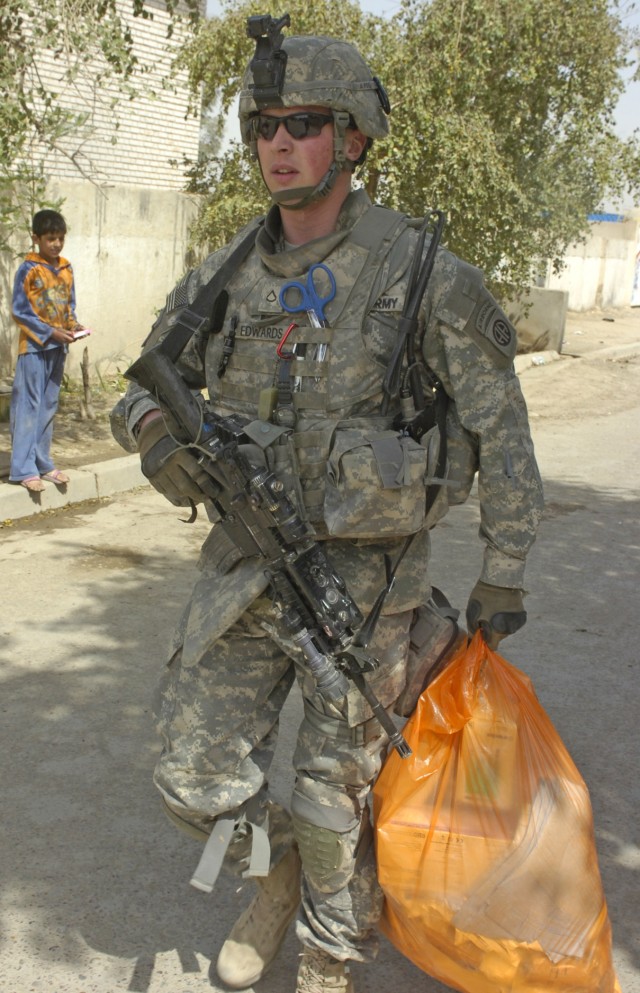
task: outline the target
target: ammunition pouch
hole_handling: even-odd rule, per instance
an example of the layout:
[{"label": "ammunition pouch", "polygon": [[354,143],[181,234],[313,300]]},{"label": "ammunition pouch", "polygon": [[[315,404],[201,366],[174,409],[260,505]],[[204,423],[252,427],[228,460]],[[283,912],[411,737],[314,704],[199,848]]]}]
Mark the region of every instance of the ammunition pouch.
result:
[{"label": "ammunition pouch", "polygon": [[438,459],[438,429],[434,428],[419,441],[393,430],[373,431],[355,427],[341,427],[336,432],[328,459],[324,506],[324,519],[330,536],[344,538],[366,538],[403,537],[419,531],[425,523],[427,486],[433,480]]}]

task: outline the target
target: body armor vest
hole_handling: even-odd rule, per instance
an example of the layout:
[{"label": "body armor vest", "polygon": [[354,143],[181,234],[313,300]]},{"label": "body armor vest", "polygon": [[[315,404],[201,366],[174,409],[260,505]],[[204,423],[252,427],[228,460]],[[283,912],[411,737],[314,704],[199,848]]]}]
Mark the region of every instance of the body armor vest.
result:
[{"label": "body armor vest", "polygon": [[[341,451],[360,435],[386,439],[373,456],[383,480],[393,434],[390,428],[398,407],[381,417],[382,381],[397,338],[397,322],[403,307],[416,233],[405,216],[383,208],[369,207],[350,231],[322,260],[336,277],[336,295],[326,308],[327,327],[313,328],[307,314],[285,314],[278,298],[286,279],[270,270],[266,260],[254,250],[227,287],[235,309],[226,315],[222,333],[210,338],[206,353],[207,382],[211,404],[222,415],[234,412],[264,419],[264,397],[271,398],[270,420],[290,428],[269,451],[272,468],[290,490],[297,490],[302,511],[321,535],[325,521],[326,481],[331,475],[330,454],[334,451],[339,430]],[[421,447],[407,438],[392,458],[395,480],[397,462],[404,474],[391,488],[418,482],[424,494],[425,459],[414,460],[412,451]],[[399,530],[390,520],[388,534],[404,534],[423,525],[414,515],[406,523],[406,508],[395,493],[393,507]],[[308,253],[293,278],[303,282],[309,264]],[[276,259],[290,258],[295,267],[296,248]],[[357,526],[353,536],[366,537],[367,531]],[[402,238],[402,250],[390,253]],[[327,293],[318,280],[320,295]]]}]

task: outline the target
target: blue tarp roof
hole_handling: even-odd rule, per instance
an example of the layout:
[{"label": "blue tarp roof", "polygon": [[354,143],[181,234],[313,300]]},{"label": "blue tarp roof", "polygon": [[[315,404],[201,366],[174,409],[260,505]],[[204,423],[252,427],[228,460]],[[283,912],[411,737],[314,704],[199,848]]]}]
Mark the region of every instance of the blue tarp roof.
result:
[{"label": "blue tarp roof", "polygon": [[588,215],[588,221],[598,221],[621,222],[625,220],[625,215],[614,213],[595,213]]}]

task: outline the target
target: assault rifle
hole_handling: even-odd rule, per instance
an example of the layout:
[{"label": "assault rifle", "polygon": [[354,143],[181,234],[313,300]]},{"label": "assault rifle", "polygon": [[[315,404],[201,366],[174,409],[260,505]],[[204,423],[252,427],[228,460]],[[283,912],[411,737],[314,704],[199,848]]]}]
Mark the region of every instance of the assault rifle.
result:
[{"label": "assault rifle", "polygon": [[281,481],[264,465],[255,464],[242,449],[252,443],[249,420],[234,414],[223,418],[201,404],[190,391],[174,363],[194,332],[194,314],[187,310],[162,341],[149,347],[124,375],[155,396],[172,437],[191,451],[212,481],[212,502],[221,520],[214,526],[221,527],[243,555],[261,557],[275,603],[294,641],[304,654],[319,693],[332,702],[344,699],[351,680],[365,698],[401,757],[411,755],[411,749],[364,678],[364,672],[375,670],[380,663],[366,651],[381,610],[383,600],[393,581],[387,561],[387,583],[366,621],[308,524],[299,516]]}]

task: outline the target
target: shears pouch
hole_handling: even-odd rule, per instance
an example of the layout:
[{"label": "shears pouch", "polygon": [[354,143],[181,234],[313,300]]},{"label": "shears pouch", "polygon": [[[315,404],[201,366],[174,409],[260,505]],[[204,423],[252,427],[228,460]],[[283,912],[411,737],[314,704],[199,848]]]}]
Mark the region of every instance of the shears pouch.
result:
[{"label": "shears pouch", "polygon": [[424,525],[426,491],[431,467],[436,465],[438,439],[436,430],[425,435],[420,442],[391,430],[373,432],[354,427],[337,429],[328,458],[324,506],[324,520],[330,536],[344,538],[360,538],[401,537],[417,532]]}]

